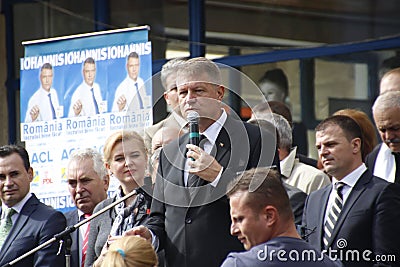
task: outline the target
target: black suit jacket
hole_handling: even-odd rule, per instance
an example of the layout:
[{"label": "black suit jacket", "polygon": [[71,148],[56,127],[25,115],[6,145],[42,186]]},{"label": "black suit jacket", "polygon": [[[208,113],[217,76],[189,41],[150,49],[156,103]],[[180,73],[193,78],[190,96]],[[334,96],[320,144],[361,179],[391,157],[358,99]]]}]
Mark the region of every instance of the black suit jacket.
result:
[{"label": "black suit jacket", "polygon": [[[0,252],[0,266],[3,266],[50,239],[55,235],[65,230],[66,222],[64,215],[50,207],[40,202],[35,195],[32,195],[23,207],[7,238],[4,243]],[[59,242],[54,242],[49,246],[45,247],[33,254],[11,266],[27,267],[32,266],[52,266],[56,267],[65,266],[65,258],[63,254],[56,256],[59,246]]]},{"label": "black suit jacket", "polygon": [[[79,258],[80,258],[79,244],[80,240],[79,238],[80,232],[79,228],[72,232],[71,234],[71,238],[72,242],[71,247],[71,252],[70,263],[71,267],[80,266],[80,262]],[[67,226],[72,226],[78,223],[79,221],[78,211],[79,210],[75,209],[73,210],[68,212],[64,214],[66,218],[67,222]]]},{"label": "black suit jacket", "polygon": [[296,187],[290,185],[283,182],[282,182],[286,191],[287,192],[294,216],[294,221],[296,225],[301,225],[303,212],[306,198],[307,198],[307,194],[301,190]]},{"label": "black suit jacket", "polygon": [[372,174],[373,172],[374,174],[375,163],[380,150],[383,143],[379,144],[366,156],[365,163],[369,170],[370,168]]},{"label": "black suit jacket", "polygon": [[243,251],[243,245],[234,237],[230,235],[230,209],[228,200],[226,196],[226,185],[240,172],[258,165],[267,166],[274,164],[279,165],[274,137],[265,132],[261,132],[258,127],[228,117],[217,139],[212,153],[215,152],[215,159],[225,168],[216,188],[201,179],[201,188],[194,193],[194,197],[190,198],[189,189],[184,185],[183,174],[185,160],[186,146],[188,139],[187,134],[166,146],[161,153],[157,179],[154,191],[151,213],[147,225],[149,229],[159,237],[160,247],[165,249],[165,254],[167,266],[193,267],[202,266],[219,266],[230,251]]},{"label": "black suit jacket", "polygon": [[[342,259],[345,266],[381,266],[379,262],[367,261],[362,260],[362,253],[368,250],[377,255],[390,255],[397,254],[395,259],[399,260],[400,220],[400,186],[386,181],[374,176],[368,169],[360,178],[353,188],[344,205],[333,232],[329,245],[332,250],[338,250],[342,246],[344,252],[351,250],[357,250],[360,255],[360,261],[353,261],[349,258]],[[309,229],[315,229],[314,233],[310,234],[308,238],[310,243],[318,249],[322,250],[322,240],[325,211],[327,203],[332,186],[327,186],[310,194],[306,201],[303,217],[303,224]],[[373,254],[367,257],[374,258]],[[394,266],[392,262],[390,266]]]}]

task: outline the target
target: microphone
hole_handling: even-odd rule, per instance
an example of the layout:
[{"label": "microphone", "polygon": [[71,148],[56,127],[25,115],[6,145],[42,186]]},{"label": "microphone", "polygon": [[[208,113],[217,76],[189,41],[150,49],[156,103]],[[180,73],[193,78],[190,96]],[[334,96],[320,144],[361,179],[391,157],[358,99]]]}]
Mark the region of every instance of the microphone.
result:
[{"label": "microphone", "polygon": [[193,144],[194,145],[199,146],[200,139],[199,128],[199,124],[198,126],[199,120],[199,114],[195,111],[190,111],[187,115],[187,120],[189,124],[189,144]]}]

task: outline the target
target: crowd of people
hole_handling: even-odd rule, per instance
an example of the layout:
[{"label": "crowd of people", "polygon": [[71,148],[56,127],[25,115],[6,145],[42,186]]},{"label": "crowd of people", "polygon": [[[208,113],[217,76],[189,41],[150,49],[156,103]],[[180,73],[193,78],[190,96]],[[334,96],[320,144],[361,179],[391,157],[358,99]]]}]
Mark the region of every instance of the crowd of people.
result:
[{"label": "crowd of people", "polygon": [[[76,209],[64,214],[41,203],[30,190],[33,173],[27,150],[19,145],[7,145],[0,147],[0,195],[1,203],[0,246],[0,267],[28,253],[12,266],[64,266],[67,261],[72,267],[85,266],[119,267],[158,266],[221,266],[225,267],[236,266],[400,266],[400,158],[400,91],[396,82],[400,74],[399,68],[389,71],[382,77],[379,96],[372,107],[374,123],[361,111],[354,109],[341,110],[319,123],[315,129],[318,159],[311,159],[299,152],[294,141],[292,117],[287,102],[288,84],[282,81],[283,70],[268,71],[262,78],[260,87],[267,99],[255,107],[251,118],[247,123],[228,110],[222,100],[226,92],[219,67],[208,59],[201,57],[189,59],[176,59],[166,63],[161,72],[161,80],[165,89],[164,97],[172,112],[168,118],[146,129],[143,136],[134,131],[119,131],[111,134],[104,143],[102,154],[90,148],[79,150],[70,155],[66,173],[68,188]],[[72,246],[66,250],[55,241],[30,255],[28,252],[42,245],[69,226],[75,225],[83,220],[89,221],[65,237],[65,243],[72,239]],[[187,130],[185,117],[194,110],[199,114],[198,126],[201,142],[197,144],[189,143],[189,136],[196,134]],[[133,56],[127,60],[128,77],[137,75],[137,57]],[[125,110],[127,97],[121,86],[120,94],[115,101],[115,109]],[[107,195],[110,179],[118,179],[119,185],[113,198]],[[51,66],[43,66],[41,80],[51,79]],[[33,122],[40,114],[33,105],[27,115]],[[82,112],[77,101],[71,112]],[[378,143],[376,132],[380,135],[382,143]]]}]

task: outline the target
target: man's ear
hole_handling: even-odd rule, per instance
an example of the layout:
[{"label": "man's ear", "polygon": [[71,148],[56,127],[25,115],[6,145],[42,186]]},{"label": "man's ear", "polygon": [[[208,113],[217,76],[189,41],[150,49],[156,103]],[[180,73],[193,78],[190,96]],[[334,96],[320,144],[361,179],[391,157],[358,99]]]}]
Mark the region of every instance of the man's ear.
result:
[{"label": "man's ear", "polygon": [[163,96],[168,106],[169,105],[170,105],[169,101],[169,97],[167,92],[165,92],[164,91]]},{"label": "man's ear", "polygon": [[223,101],[222,100],[224,96],[225,88],[223,85],[219,85],[217,88],[217,98],[219,101]]},{"label": "man's ear", "polygon": [[266,221],[267,226],[271,226],[275,224],[277,220],[278,216],[278,212],[276,208],[274,206],[268,205],[269,206],[265,206],[263,210],[264,213],[264,217]]},{"label": "man's ear", "polygon": [[353,149],[353,153],[355,154],[359,152],[360,150],[361,152],[361,146],[362,142],[360,138],[354,138],[351,142],[352,147]]},{"label": "man's ear", "polygon": [[109,187],[109,183],[110,179],[108,174],[104,177],[103,178],[104,188],[107,193]]},{"label": "man's ear", "polygon": [[28,178],[31,183],[33,180],[33,169],[34,168],[30,167],[27,172],[28,172]]}]

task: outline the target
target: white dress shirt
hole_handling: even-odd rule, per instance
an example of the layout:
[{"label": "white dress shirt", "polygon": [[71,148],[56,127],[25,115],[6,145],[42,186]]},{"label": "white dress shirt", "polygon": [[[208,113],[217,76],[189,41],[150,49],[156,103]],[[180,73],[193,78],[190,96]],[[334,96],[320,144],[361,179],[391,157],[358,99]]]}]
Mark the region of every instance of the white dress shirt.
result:
[{"label": "white dress shirt", "polygon": [[[209,154],[210,154],[218,136],[227,118],[227,114],[226,114],[225,110],[222,109],[222,113],[218,120],[208,127],[204,132],[200,133],[200,134],[204,135],[207,139],[204,143],[204,151]],[[189,168],[188,161],[192,159],[188,159],[185,163],[184,180],[184,184],[187,185],[189,172],[188,174],[188,169],[191,169]],[[215,187],[217,185],[222,173],[223,169],[223,167],[220,172],[214,181],[210,183],[211,185]]]},{"label": "white dress shirt", "polygon": [[136,90],[135,85],[137,83],[139,94],[142,100],[143,106],[146,109],[150,103],[148,101],[146,91],[143,80],[139,76],[136,81],[132,80],[128,75],[120,84],[117,88],[115,94],[112,108],[112,112],[119,112],[119,108],[117,102],[120,96],[124,95],[126,99],[126,104],[122,111],[132,110],[140,108],[139,101]]},{"label": "white dress shirt", "polygon": [[396,164],[395,159],[393,154],[389,147],[386,144],[382,143],[379,152],[378,152],[374,168],[374,173],[373,171],[374,176],[376,176],[386,180],[389,182],[395,182]]},{"label": "white dress shirt", "polygon": [[44,89],[41,87],[33,94],[29,100],[25,118],[25,122],[32,122],[32,119],[30,113],[31,110],[35,105],[39,107],[39,114],[36,120],[34,121],[48,121],[53,119],[53,116],[50,104],[50,102],[48,94],[50,93],[51,95],[51,100],[57,116],[57,110],[59,106],[59,103],[57,93],[55,89],[51,88],[49,92]]},{"label": "white dress shirt", "polygon": [[80,100],[82,104],[82,110],[80,114],[77,116],[91,116],[96,115],[96,113],[91,90],[93,88],[94,93],[97,104],[100,112],[100,107],[102,100],[103,102],[102,98],[100,88],[98,84],[97,83],[93,83],[91,87],[84,82],[82,82],[77,88],[73,94],[71,98],[70,106],[68,116],[71,117],[75,117],[75,115],[73,107],[76,102],[76,101]]},{"label": "white dress shirt", "polygon": [[[363,162],[361,165],[352,172],[340,180],[341,183],[342,182],[345,184],[342,190],[343,200],[343,208],[345,205],[345,203],[353,188],[361,176],[367,169],[366,165]],[[324,220],[325,223],[328,216],[328,215],[332,205],[333,205],[336,195],[335,183],[339,182],[336,178],[332,177],[332,188],[328,201],[325,211],[325,215]]]}]

